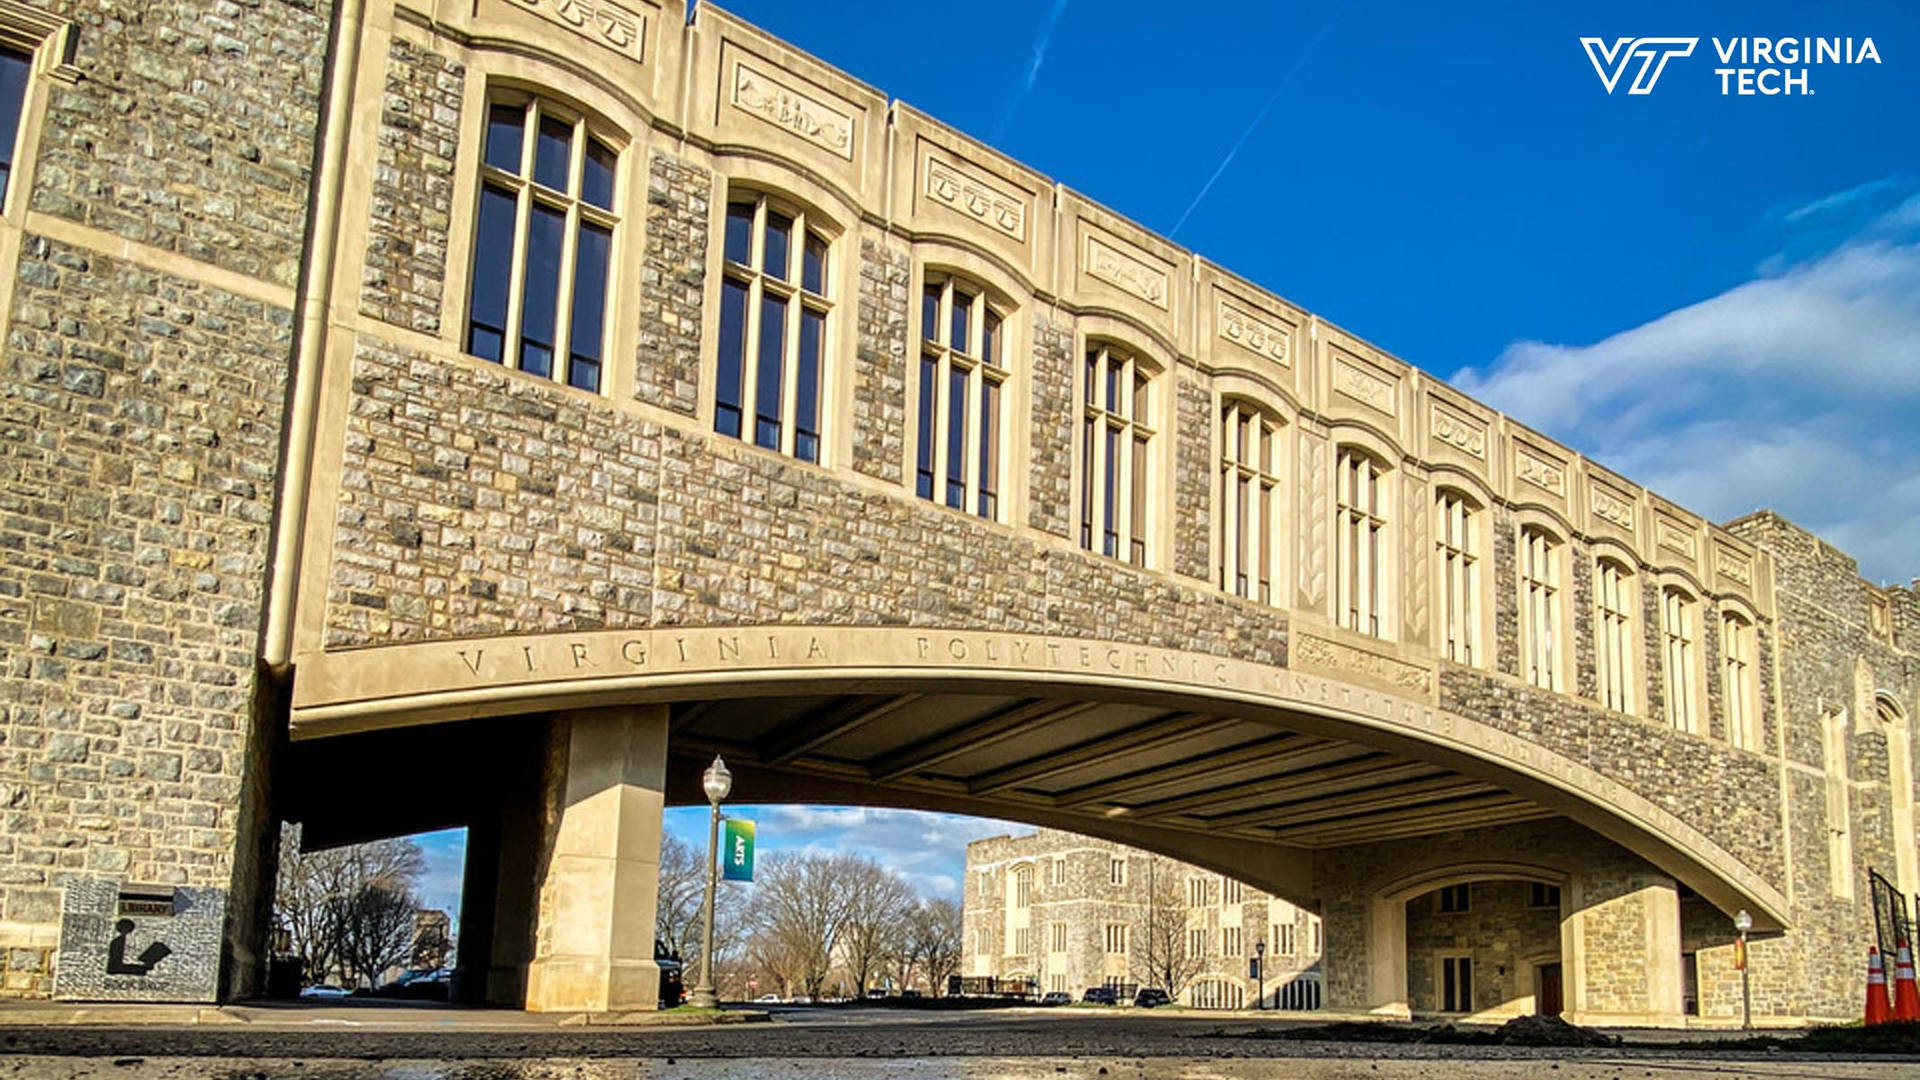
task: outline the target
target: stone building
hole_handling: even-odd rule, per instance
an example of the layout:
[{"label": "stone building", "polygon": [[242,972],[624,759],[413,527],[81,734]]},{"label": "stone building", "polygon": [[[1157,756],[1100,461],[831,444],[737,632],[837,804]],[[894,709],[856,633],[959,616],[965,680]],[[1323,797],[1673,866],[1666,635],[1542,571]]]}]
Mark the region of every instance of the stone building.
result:
[{"label": "stone building", "polygon": [[[1156,924],[1177,939],[1175,1000],[1201,1008],[1262,1008],[1279,1008],[1314,1008],[1321,1004],[1318,965],[1321,929],[1318,918],[1290,903],[1225,876],[1121,844],[1044,828],[1033,834],[982,839],[968,844],[963,903],[965,925],[960,972],[966,976],[990,976],[1016,984],[1029,983],[1038,993],[1067,992],[1077,1000],[1091,987],[1113,987],[1124,992],[1159,983],[1147,958],[1147,942]],[[1264,980],[1251,977],[1250,958],[1262,959]],[[1166,903],[1170,917],[1155,910]]]},{"label": "stone building", "polygon": [[[724,754],[740,799],[904,806],[982,814],[1119,841],[1241,880],[1323,919],[1322,984],[1331,1007],[1400,1015],[1453,988],[1473,1009],[1526,1007],[1556,972],[1565,1013],[1589,1023],[1735,1023],[1732,916],[1752,915],[1754,1009],[1767,1023],[1852,1015],[1876,898],[1920,890],[1913,812],[1920,596],[1863,581],[1850,557],[1769,512],[1718,525],[715,7],[660,0],[0,1],[0,116],[14,116],[0,194],[0,814],[0,986],[10,995],[210,1001],[262,986],[279,821],[298,821],[310,847],[465,825],[470,835],[456,989],[465,998],[589,1012],[654,1002],[651,920],[662,804],[700,801],[699,770]],[[469,782],[451,791],[404,784],[376,802],[338,795],[367,762],[421,760]],[[1465,885],[1465,912],[1419,899]]]}]

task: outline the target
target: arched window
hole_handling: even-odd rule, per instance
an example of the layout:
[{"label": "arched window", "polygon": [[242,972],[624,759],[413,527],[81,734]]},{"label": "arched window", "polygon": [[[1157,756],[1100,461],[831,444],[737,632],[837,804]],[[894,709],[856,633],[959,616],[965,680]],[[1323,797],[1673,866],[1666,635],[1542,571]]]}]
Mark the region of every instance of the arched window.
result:
[{"label": "arched window", "polygon": [[1479,662],[1479,560],[1475,503],[1456,490],[1442,488],[1436,498],[1435,513],[1436,583],[1433,591],[1440,605],[1436,627],[1441,657],[1468,666]]},{"label": "arched window", "polygon": [[1695,601],[1683,591],[1673,586],[1662,590],[1662,632],[1664,644],[1664,695],[1667,722],[1676,730],[1697,733],[1698,723],[1695,705],[1696,678],[1694,674],[1696,630]]},{"label": "arched window", "polygon": [[1088,349],[1084,365],[1081,482],[1081,547],[1143,566],[1148,562],[1151,461],[1151,372],[1139,359],[1115,346],[1096,344]]},{"label": "arched window", "polygon": [[1554,538],[1543,530],[1529,526],[1521,530],[1520,579],[1523,653],[1527,678],[1532,685],[1549,690],[1561,689],[1558,627],[1560,603],[1559,577],[1561,558],[1559,547]]},{"label": "arched window", "polygon": [[617,152],[583,120],[536,98],[497,99],[489,106],[471,274],[465,348],[469,354],[590,391],[600,391],[606,346],[606,309],[613,238],[618,219],[613,213]]},{"label": "arched window", "polygon": [[820,460],[822,375],[832,301],[829,296],[829,238],[802,212],[761,193],[737,192],[729,200],[726,213],[718,359],[715,384],[715,431],[812,463]]},{"label": "arched window", "polygon": [[1632,620],[1634,589],[1633,575],[1624,565],[1612,559],[1603,558],[1597,561],[1595,570],[1596,642],[1595,654],[1600,701],[1605,707],[1623,712],[1633,712],[1632,677],[1635,642]]},{"label": "arched window", "polygon": [[1222,415],[1220,471],[1223,482],[1220,508],[1222,545],[1221,587],[1236,595],[1271,604],[1278,527],[1277,506],[1279,422],[1269,414],[1244,401],[1229,401]]},{"label": "arched window", "polygon": [[1007,377],[1002,315],[988,302],[984,290],[959,278],[929,279],[923,290],[916,489],[918,496],[997,521],[1000,507],[1003,385]]},{"label": "arched window", "polygon": [[1735,747],[1751,750],[1758,750],[1757,711],[1754,701],[1754,683],[1753,660],[1754,655],[1753,626],[1736,612],[1726,612],[1721,616],[1720,643],[1723,655],[1722,676],[1722,695],[1729,743]]},{"label": "arched window", "polygon": [[1368,453],[1353,447],[1342,447],[1337,460],[1335,531],[1338,547],[1338,572],[1335,584],[1336,619],[1344,628],[1377,637],[1384,636],[1382,587],[1384,582],[1386,507],[1380,481],[1383,470]]},{"label": "arched window", "polygon": [[1892,697],[1884,693],[1875,695],[1875,709],[1877,719],[1882,723],[1891,725],[1899,722],[1901,715],[1900,709]]}]

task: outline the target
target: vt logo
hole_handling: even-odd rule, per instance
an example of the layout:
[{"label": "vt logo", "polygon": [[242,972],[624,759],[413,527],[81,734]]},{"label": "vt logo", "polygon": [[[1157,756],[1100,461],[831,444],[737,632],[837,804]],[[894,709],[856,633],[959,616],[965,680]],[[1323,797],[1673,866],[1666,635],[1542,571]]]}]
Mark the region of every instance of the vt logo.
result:
[{"label": "vt logo", "polygon": [[1691,56],[1699,39],[1671,37],[1617,38],[1609,48],[1603,38],[1586,37],[1579,39],[1609,95],[1613,92],[1632,59],[1639,58],[1641,63],[1627,91],[1631,95],[1645,95],[1651,92],[1670,58]]}]

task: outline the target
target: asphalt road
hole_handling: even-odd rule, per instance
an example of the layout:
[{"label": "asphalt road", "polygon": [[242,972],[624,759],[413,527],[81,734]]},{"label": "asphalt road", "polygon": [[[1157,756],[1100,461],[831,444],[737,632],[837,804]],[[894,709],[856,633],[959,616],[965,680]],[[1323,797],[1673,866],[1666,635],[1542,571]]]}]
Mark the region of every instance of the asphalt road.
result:
[{"label": "asphalt road", "polygon": [[1170,1012],[1021,1010],[969,1013],[902,1013],[879,1010],[776,1010],[772,1022],[690,1027],[594,1027],[531,1023],[525,1014],[413,1010],[248,1010],[243,1023],[191,1026],[5,1026],[0,1023],[0,1080],[74,1076],[145,1080],[215,1077],[225,1080],[339,1080],[360,1076],[396,1080],[758,1080],[828,1077],[850,1080],[1060,1080],[1408,1080],[1437,1077],[1532,1078],[1559,1080],[1719,1080],[1736,1077],[1866,1080],[1920,1075],[1920,1060],[1842,1061],[1783,1054],[1734,1055],[1706,1049],[1540,1050],[1412,1044],[1309,1042],[1259,1037],[1300,1020]]}]

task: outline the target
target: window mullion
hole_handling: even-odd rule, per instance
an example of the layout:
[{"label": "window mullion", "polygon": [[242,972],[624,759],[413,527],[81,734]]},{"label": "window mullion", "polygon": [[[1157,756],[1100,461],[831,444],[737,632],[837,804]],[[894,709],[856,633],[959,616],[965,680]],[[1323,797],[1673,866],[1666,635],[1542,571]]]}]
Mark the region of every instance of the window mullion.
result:
[{"label": "window mullion", "polygon": [[509,298],[502,358],[504,365],[517,370],[521,368],[523,314],[532,206],[532,184],[523,179],[516,186],[515,225],[508,294]]},{"label": "window mullion", "polygon": [[741,440],[751,443],[756,443],[758,375],[760,360],[761,314],[763,303],[763,276],[757,271],[749,278],[746,301],[747,307],[743,337],[740,396],[741,422]]},{"label": "window mullion", "polygon": [[[785,315],[786,326],[783,341],[780,427],[781,432],[779,441],[782,453],[788,456],[795,456],[798,431],[798,397],[800,358],[800,330],[805,303],[802,290],[796,289],[790,298]],[[801,230],[801,219],[796,217],[796,230]],[[805,231],[797,231],[803,244]],[[790,248],[790,260],[794,257]]]}]

